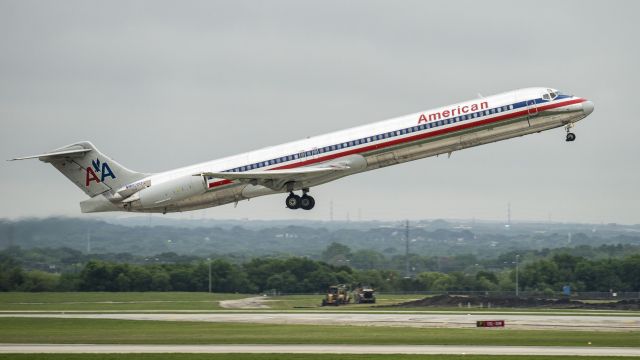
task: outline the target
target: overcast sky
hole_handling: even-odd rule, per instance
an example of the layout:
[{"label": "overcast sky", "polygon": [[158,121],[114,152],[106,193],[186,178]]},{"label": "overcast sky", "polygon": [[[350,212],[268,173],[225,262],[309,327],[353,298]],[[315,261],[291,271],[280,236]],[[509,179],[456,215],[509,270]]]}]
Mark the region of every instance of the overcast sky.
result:
[{"label": "overcast sky", "polygon": [[[547,86],[594,100],[595,112],[576,126],[577,141],[565,143],[563,128],[457,152],[451,156],[425,159],[346,178],[312,189],[317,204],[312,212],[285,210],[283,194],[181,215],[186,218],[328,219],[332,202],[335,219],[382,219],[455,218],[504,219],[510,201],[514,220],[640,223],[640,118],[637,114],[640,2],[538,1],[534,2],[492,1],[290,1],[0,1],[0,154],[3,159],[42,152],[79,140],[89,140],[113,158],[136,171],[155,172],[384,119],[522,87]],[[87,197],[51,166],[35,161],[0,163],[0,217],[65,215],[81,216],[78,203]]]}]

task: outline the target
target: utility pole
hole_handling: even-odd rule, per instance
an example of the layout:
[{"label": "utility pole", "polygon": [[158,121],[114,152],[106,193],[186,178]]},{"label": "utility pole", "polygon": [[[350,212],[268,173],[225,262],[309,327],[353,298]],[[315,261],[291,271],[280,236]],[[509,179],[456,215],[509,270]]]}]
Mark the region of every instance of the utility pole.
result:
[{"label": "utility pole", "polygon": [[405,248],[405,275],[408,279],[409,278],[411,274],[410,274],[409,253],[409,222],[410,221],[406,220],[405,227],[405,241],[406,239]]},{"label": "utility pole", "polygon": [[516,297],[520,296],[519,295],[519,254],[517,254],[516,257],[516,293]]},{"label": "utility pole", "polygon": [[211,293],[212,291],[212,278],[211,263],[211,259],[209,258],[207,258],[208,264],[208,292]]}]

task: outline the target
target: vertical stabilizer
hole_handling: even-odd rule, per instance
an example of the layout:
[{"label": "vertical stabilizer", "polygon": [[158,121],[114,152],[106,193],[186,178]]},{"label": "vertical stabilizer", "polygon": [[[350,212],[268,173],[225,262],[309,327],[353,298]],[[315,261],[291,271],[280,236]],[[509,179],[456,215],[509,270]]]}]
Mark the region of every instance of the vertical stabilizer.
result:
[{"label": "vertical stabilizer", "polygon": [[84,141],[68,145],[43,154],[22,158],[12,159],[17,160],[36,158],[40,160],[51,164],[88,195],[92,197],[109,191],[113,192],[126,185],[149,175],[129,170],[98,150],[91,142]]}]

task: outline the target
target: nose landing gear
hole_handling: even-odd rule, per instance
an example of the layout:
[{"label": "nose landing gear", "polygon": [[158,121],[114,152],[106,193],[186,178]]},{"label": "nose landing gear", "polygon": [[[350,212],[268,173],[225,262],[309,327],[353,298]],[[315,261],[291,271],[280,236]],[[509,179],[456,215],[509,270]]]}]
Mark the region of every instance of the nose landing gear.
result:
[{"label": "nose landing gear", "polygon": [[571,142],[575,141],[576,137],[576,135],[575,134],[571,132],[571,128],[574,126],[573,123],[568,123],[565,127],[567,133],[566,136],[566,140],[567,142]]},{"label": "nose landing gear", "polygon": [[306,194],[310,189],[303,189],[303,196],[298,196],[291,191],[285,202],[287,208],[292,209],[298,209],[300,208],[304,210],[311,210],[315,205],[315,199],[311,196]]}]

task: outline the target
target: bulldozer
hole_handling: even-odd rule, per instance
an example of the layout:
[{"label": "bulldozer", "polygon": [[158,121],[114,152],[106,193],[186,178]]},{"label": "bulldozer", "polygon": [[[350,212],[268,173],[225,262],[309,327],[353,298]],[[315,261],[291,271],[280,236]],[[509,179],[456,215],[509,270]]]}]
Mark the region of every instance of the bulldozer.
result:
[{"label": "bulldozer", "polygon": [[336,285],[330,286],[325,297],[322,301],[322,306],[334,305],[335,306],[347,304],[351,302],[351,298],[348,287],[343,284]]},{"label": "bulldozer", "polygon": [[359,304],[364,303],[376,303],[376,300],[375,291],[372,287],[368,286],[361,286],[363,287],[358,287],[355,291],[354,295],[354,299],[355,303]]}]

